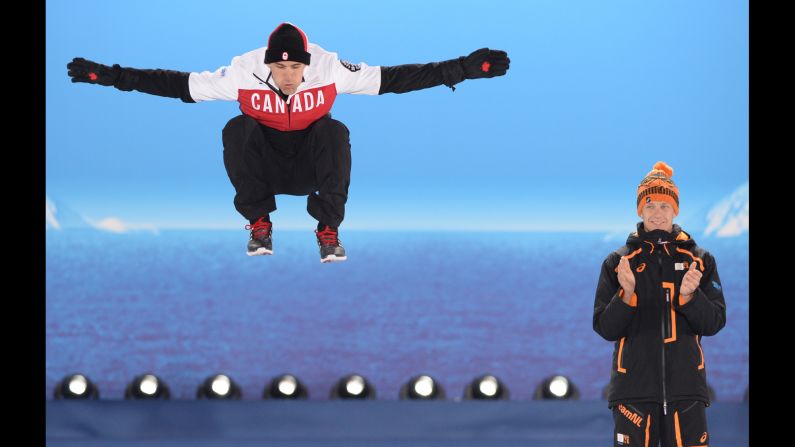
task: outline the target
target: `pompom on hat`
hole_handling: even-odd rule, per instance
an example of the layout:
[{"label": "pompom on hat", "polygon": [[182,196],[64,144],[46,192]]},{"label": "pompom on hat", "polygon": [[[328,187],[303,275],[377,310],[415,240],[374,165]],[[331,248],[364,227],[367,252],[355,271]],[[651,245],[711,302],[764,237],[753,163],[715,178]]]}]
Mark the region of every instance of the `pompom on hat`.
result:
[{"label": "pompom on hat", "polygon": [[664,162],[660,161],[655,164],[650,172],[643,179],[637,189],[637,212],[640,217],[641,211],[645,203],[656,201],[665,201],[672,205],[675,216],[679,214],[679,192],[678,188],[672,180],[673,170],[669,165]]},{"label": "pompom on hat", "polygon": [[290,61],[303,63],[309,65],[311,56],[308,50],[308,41],[305,33],[299,28],[288,22],[279,25],[269,36],[265,57],[265,63],[282,62]]}]

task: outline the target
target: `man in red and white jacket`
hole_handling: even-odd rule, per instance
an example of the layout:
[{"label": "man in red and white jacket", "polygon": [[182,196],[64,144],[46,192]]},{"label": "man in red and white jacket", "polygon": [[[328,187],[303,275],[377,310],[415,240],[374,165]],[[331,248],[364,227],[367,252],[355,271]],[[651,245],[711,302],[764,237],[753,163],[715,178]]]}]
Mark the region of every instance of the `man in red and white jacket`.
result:
[{"label": "man in red and white jacket", "polygon": [[508,71],[510,61],[505,51],[483,48],[456,59],[426,64],[410,64],[387,67],[350,63],[310,42],[301,29],[290,23],[281,23],[269,36],[268,45],[233,58],[230,64],[212,72],[181,72],[161,69],[145,70],[126,67],[102,65],[82,58],[76,58],[66,66],[72,81],[111,86],[123,91],[135,90],[149,94],[178,98],[187,103],[215,100],[238,101],[242,114],[230,120],[223,130],[224,161],[227,172],[236,192],[234,202],[236,209],[251,223],[245,227],[251,231],[247,249],[248,256],[272,254],[272,226],[269,214],[276,210],[275,194],[308,195],[307,211],[318,221],[316,232],[322,262],[345,261],[345,251],[338,237],[338,228],[343,220],[350,179],[351,159],[349,131],[343,123],[331,118],[330,111],[337,95],[343,93],[377,95],[388,93],[402,93],[442,85],[450,87],[466,79],[487,78],[504,75]]}]

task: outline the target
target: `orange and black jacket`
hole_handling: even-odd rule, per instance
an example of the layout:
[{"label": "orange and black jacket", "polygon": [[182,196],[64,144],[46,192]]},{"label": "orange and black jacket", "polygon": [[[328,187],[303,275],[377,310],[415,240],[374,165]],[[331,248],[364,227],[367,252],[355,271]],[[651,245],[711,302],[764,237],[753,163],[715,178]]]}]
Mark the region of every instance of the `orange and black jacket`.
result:
[{"label": "orange and black jacket", "polygon": [[[593,329],[606,340],[615,342],[611,375],[607,396],[611,408],[618,403],[657,402],[661,404],[686,399],[700,400],[710,405],[706,380],[706,370],[701,341],[702,336],[713,336],[724,327],[726,318],[724,297],[715,261],[710,253],[696,245],[695,241],[676,224],[671,233],[659,230],[644,233],[642,221],[636,231],[630,234],[625,246],[608,255],[603,264],[596,292],[593,319]],[[679,290],[683,277],[693,261],[703,275],[698,288],[689,302],[684,305],[679,304]],[[627,257],[635,277],[636,287],[628,305],[621,298],[624,292],[618,281],[617,268],[621,257]]]}]

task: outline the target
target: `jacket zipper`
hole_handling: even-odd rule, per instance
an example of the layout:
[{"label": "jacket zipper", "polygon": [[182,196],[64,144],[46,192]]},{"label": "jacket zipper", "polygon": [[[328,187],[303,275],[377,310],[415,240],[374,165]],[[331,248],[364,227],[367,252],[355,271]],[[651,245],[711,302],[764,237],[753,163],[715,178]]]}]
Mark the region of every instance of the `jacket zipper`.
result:
[{"label": "jacket zipper", "polygon": [[663,314],[665,323],[664,340],[671,338],[672,331],[670,314],[671,302],[670,290],[666,286],[665,291],[665,299],[666,303],[665,308]]},{"label": "jacket zipper", "polygon": [[273,73],[269,73],[268,78],[264,81],[255,74],[254,75],[256,78],[263,82],[285,102],[286,110],[287,108],[288,122],[287,131],[289,131],[291,127],[290,98],[289,95],[286,95],[279,89],[270,84],[269,80],[271,79]]},{"label": "jacket zipper", "polygon": [[[298,87],[297,86],[296,91],[296,92],[289,96],[288,97],[287,104],[288,124],[288,129],[286,130],[290,131],[291,129],[291,111],[290,102],[297,94]],[[301,83],[305,82],[305,78],[302,78]]]},{"label": "jacket zipper", "polygon": [[[663,402],[663,411],[664,415],[667,415],[667,407],[666,384],[666,377],[665,373],[666,369],[665,362],[665,341],[666,323],[667,307],[663,312],[661,320],[661,330],[663,338],[661,340],[662,366],[662,380]],[[658,252],[657,262],[659,267],[660,277],[662,279],[662,260]],[[668,299],[668,293],[666,288],[666,299]]]},{"label": "jacket zipper", "polygon": [[288,98],[287,102],[286,100],[286,104],[288,119],[288,126],[287,130],[289,131],[291,128],[291,107],[290,100],[293,98]]}]

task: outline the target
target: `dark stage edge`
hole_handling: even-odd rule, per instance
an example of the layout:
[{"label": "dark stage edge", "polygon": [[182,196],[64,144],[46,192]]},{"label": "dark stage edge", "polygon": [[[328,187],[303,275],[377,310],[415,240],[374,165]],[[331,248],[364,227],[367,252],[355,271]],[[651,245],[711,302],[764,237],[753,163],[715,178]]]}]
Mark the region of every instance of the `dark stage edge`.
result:
[{"label": "dark stage edge", "polygon": [[[613,426],[612,415],[604,401],[516,401],[485,402],[339,401],[138,401],[107,400],[89,401],[48,401],[46,405],[46,444],[51,447],[140,446],[154,447],[287,446],[526,446],[584,447],[612,446]],[[707,409],[711,446],[732,447],[749,446],[749,407],[747,403],[716,403]]]}]

